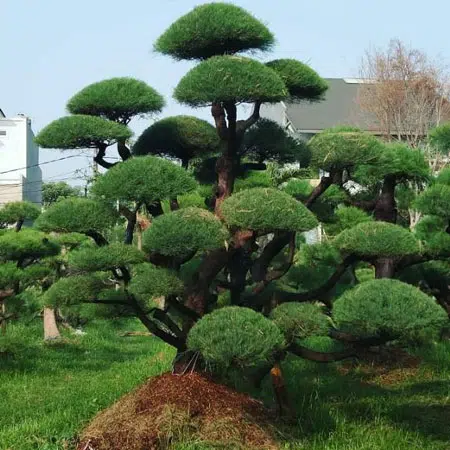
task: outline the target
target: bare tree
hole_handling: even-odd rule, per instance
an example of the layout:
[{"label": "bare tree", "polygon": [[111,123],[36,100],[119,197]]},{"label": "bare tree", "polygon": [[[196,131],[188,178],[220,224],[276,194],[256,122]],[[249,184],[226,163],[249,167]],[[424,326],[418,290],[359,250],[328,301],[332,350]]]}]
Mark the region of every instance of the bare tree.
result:
[{"label": "bare tree", "polygon": [[361,69],[361,76],[366,82],[361,84],[358,99],[361,108],[376,120],[382,132],[387,140],[398,139],[406,142],[413,147],[421,145],[427,135],[430,128],[450,119],[449,85],[444,67],[432,61],[420,50],[408,48],[400,40],[392,40],[386,50],[375,50],[367,51],[363,59]]}]

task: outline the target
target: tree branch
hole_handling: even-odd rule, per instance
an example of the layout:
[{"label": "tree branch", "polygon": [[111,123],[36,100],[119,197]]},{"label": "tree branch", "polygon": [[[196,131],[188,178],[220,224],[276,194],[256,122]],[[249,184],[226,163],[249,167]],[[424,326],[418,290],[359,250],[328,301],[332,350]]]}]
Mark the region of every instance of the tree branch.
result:
[{"label": "tree branch", "polygon": [[256,101],[254,104],[253,111],[251,115],[246,120],[238,121],[237,124],[237,131],[242,134],[257,122],[260,118],[260,110],[262,103],[261,101]]},{"label": "tree branch", "polygon": [[358,357],[354,349],[349,349],[338,352],[332,352],[328,353],[315,351],[295,343],[291,343],[287,348],[287,351],[298,356],[311,361],[322,363],[334,362],[338,361],[352,357]]},{"label": "tree branch", "polygon": [[98,232],[96,231],[90,230],[84,233],[87,236],[92,238],[99,247],[108,245],[108,241]]},{"label": "tree branch", "polygon": [[98,145],[97,143],[97,154],[93,157],[94,161],[104,168],[108,169],[112,167],[118,163],[112,163],[108,162],[104,159],[106,152],[107,145],[103,143],[99,143]]}]

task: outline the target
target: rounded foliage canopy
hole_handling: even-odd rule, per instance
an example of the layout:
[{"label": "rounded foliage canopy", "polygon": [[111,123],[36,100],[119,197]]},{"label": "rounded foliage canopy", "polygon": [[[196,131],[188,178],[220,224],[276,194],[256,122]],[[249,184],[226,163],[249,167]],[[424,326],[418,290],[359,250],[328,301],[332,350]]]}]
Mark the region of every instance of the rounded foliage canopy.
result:
[{"label": "rounded foliage canopy", "polygon": [[278,59],[266,63],[266,65],[276,71],[283,81],[288,89],[290,101],[308,100],[312,101],[321,99],[328,88],[326,81],[319,76],[314,70],[307,65],[294,59]]},{"label": "rounded foliage canopy", "polygon": [[60,252],[60,247],[54,242],[50,240],[44,233],[31,229],[25,229],[18,233],[12,230],[6,231],[0,235],[0,259],[5,260],[12,260],[17,261],[26,258],[37,258],[56,255]]},{"label": "rounded foliage canopy", "polygon": [[8,202],[0,211],[0,223],[13,224],[19,221],[22,221],[27,219],[32,220],[36,219],[41,213],[40,208],[32,203],[27,201]]},{"label": "rounded foliage canopy", "polygon": [[146,156],[144,157],[135,157],[127,160],[116,165],[110,169],[105,174],[98,178],[93,187],[93,192],[98,196],[111,201],[121,200],[122,201],[134,201],[142,203],[150,203],[160,200],[176,198],[178,195],[195,190],[197,185],[194,179],[181,167],[169,161],[153,156]]},{"label": "rounded foliage canopy", "polygon": [[241,307],[224,307],[206,315],[196,323],[189,333],[187,343],[189,349],[200,352],[205,360],[222,368],[228,368],[232,366],[236,366],[243,369],[257,366],[271,360],[275,352],[283,348],[285,344],[283,336],[280,330],[273,322],[262,315],[250,309]]},{"label": "rounded foliage canopy", "polygon": [[418,196],[415,202],[415,207],[424,214],[435,215],[446,218],[450,218],[450,185],[439,183],[437,183],[431,186]]},{"label": "rounded foliage canopy", "polygon": [[92,199],[84,198],[66,198],[55,203],[38,218],[36,222],[36,227],[44,231],[52,231],[65,233],[72,232],[87,234],[91,232],[100,232],[114,225],[117,219],[117,216],[114,210],[104,203]]},{"label": "rounded foliage canopy", "polygon": [[333,242],[341,251],[350,254],[354,254],[363,257],[399,257],[420,253],[419,243],[412,233],[408,230],[392,223],[377,221],[378,222],[365,221],[351,228],[346,229],[336,236]]},{"label": "rounded foliage canopy", "polygon": [[274,43],[274,38],[271,32],[259,21],[246,11],[238,6],[226,3],[209,3],[198,6],[172,24],[158,39],[154,47],[156,51],[169,55],[177,59],[205,59],[215,55],[229,54],[254,49],[267,50]]},{"label": "rounded foliage canopy", "polygon": [[425,158],[423,151],[414,149],[403,143],[390,143],[383,146],[379,159],[375,165],[363,166],[359,169],[356,178],[363,181],[373,178],[375,182],[387,176],[392,176],[399,182],[408,180],[423,181],[429,179],[429,166]]},{"label": "rounded foliage canopy", "polygon": [[104,119],[100,117],[85,115],[74,115],[60,118],[52,122],[40,131],[34,140],[38,145],[44,148],[69,149],[88,148],[95,148],[102,144],[111,145],[119,140],[127,140],[133,135],[127,126]]},{"label": "rounded foliage canopy", "polygon": [[129,286],[130,291],[144,301],[149,300],[154,297],[163,296],[182,293],[184,286],[182,282],[175,273],[163,268],[159,268],[149,263],[142,263],[144,264],[137,265],[134,270],[134,275]]},{"label": "rounded foliage canopy", "polygon": [[143,246],[145,251],[158,253],[169,256],[186,256],[193,252],[218,248],[223,247],[228,235],[227,231],[219,219],[213,214],[203,209],[193,207],[189,207],[162,215],[154,219],[153,223],[145,232],[143,238]]},{"label": "rounded foliage canopy", "polygon": [[386,336],[392,339],[401,338],[417,338],[425,330],[438,332],[448,320],[446,313],[434,300],[413,286],[394,279],[379,279],[365,282],[347,291],[333,303],[333,319],[340,329],[362,336]]},{"label": "rounded foliage canopy", "polygon": [[244,229],[259,230],[268,232],[278,230],[307,231],[317,226],[318,222],[312,213],[301,203],[292,198],[291,196],[277,189],[263,188],[255,188],[241,191],[226,199],[221,206],[221,211],[225,221],[228,225],[238,227]]},{"label": "rounded foliage canopy", "polygon": [[192,107],[198,107],[207,106],[215,102],[232,103],[252,103],[256,101],[274,103],[286,98],[288,94],[287,88],[276,72],[259,62],[249,58],[238,56],[216,56],[202,62],[189,71],[180,81],[174,92],[175,99]]},{"label": "rounded foliage canopy", "polygon": [[173,157],[186,161],[196,156],[201,156],[206,153],[218,151],[220,143],[217,132],[213,126],[206,121],[192,116],[181,115],[162,119],[155,123],[144,131],[134,145],[132,150],[134,155],[145,155],[150,154]]},{"label": "rounded foliage canopy", "polygon": [[126,124],[132,118],[137,115],[141,115],[161,111],[164,106],[164,99],[158,92],[144,82],[133,78],[125,77],[118,77],[105,80],[88,85],[72,97],[67,104],[68,111],[72,114],[79,114],[96,116],[100,116],[110,120]]},{"label": "rounded foliage canopy", "polygon": [[349,131],[344,128],[336,128],[323,131],[312,138],[309,143],[312,154],[312,164],[317,167],[327,171],[352,168],[361,164],[368,164],[376,162],[380,155],[383,145],[377,138],[367,133],[351,130]]},{"label": "rounded foliage canopy", "polygon": [[69,263],[71,267],[78,271],[87,272],[104,271],[116,268],[144,262],[145,257],[143,253],[133,246],[120,243],[112,243],[112,244],[100,247],[87,247],[70,253],[69,258]]},{"label": "rounded foliage canopy", "polygon": [[241,151],[240,153],[251,160],[259,162],[270,161],[281,163],[285,163],[300,162],[301,166],[308,165],[310,158],[310,152],[308,147],[305,143],[294,138],[287,133],[284,128],[274,121],[268,119],[262,118],[245,133]]},{"label": "rounded foliage canopy", "polygon": [[296,339],[303,339],[312,336],[327,336],[331,325],[330,320],[324,313],[320,304],[302,303],[289,303],[282,303],[272,311],[271,318],[276,325],[282,330],[287,341],[291,342]]}]

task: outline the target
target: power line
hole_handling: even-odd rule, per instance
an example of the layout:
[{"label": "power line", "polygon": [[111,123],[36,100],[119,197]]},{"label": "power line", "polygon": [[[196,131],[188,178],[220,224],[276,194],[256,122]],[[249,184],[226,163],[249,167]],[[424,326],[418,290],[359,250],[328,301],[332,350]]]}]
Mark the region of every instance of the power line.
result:
[{"label": "power line", "polygon": [[78,154],[76,155],[72,155],[52,160],[47,161],[40,163],[32,165],[21,167],[0,172],[0,175],[17,171],[30,168],[48,164],[59,161],[77,157],[86,156],[82,154]]}]

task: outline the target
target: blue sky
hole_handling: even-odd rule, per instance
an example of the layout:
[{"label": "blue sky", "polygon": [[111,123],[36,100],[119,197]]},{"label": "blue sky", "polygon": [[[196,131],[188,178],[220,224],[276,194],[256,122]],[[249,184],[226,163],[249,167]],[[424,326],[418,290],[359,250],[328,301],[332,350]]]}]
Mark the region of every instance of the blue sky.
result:
[{"label": "blue sky", "polygon": [[[200,0],[129,0],[125,2],[114,0],[0,0],[0,7],[2,46],[0,68],[0,106],[8,116],[23,112],[32,118],[35,133],[51,121],[65,114],[65,104],[72,95],[89,83],[116,76],[131,76],[144,80],[165,96],[168,104],[161,116],[189,113],[208,119],[208,110],[193,111],[179,105],[171,97],[173,88],[190,67],[191,63],[180,63],[152,52],[153,42],[173,21],[196,5],[204,3]],[[308,0],[236,0],[235,3],[247,9],[266,24],[276,36],[277,44],[272,53],[261,57],[266,60],[283,57],[295,58],[308,63],[324,77],[357,77],[361,59],[366,49],[372,47],[385,47],[391,38],[399,38],[407,44],[420,49],[447,65],[450,59],[450,47],[447,40],[450,3],[446,0],[431,0],[425,3],[417,0]],[[88,166],[88,158],[75,158],[42,166],[44,177],[56,179],[74,176],[73,170]],[[63,156],[59,151],[41,150],[41,162]],[[132,123],[133,130],[138,134],[151,122],[143,120]],[[76,179],[67,181],[77,184]]]}]

